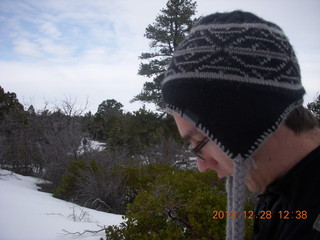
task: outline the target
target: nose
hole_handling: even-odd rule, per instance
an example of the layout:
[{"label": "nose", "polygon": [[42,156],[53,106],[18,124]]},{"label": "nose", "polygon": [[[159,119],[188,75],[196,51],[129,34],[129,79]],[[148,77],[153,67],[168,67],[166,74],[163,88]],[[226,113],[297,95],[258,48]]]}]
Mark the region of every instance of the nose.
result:
[{"label": "nose", "polygon": [[204,172],[208,169],[206,168],[205,167],[202,160],[197,159],[197,163],[198,169],[200,172]]},{"label": "nose", "polygon": [[197,157],[197,163],[198,169],[200,172],[204,172],[210,169],[213,170],[217,171],[217,167],[218,163],[215,159],[211,158],[206,158],[206,161],[203,161],[201,158]]}]

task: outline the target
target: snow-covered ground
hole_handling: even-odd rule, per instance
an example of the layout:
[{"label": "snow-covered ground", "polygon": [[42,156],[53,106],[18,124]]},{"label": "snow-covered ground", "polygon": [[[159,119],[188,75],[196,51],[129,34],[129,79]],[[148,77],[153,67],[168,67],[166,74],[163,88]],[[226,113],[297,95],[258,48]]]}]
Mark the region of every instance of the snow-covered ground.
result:
[{"label": "snow-covered ground", "polygon": [[107,144],[96,141],[85,138],[84,137],[81,141],[80,145],[78,149],[78,154],[80,154],[80,155],[86,152],[89,153],[87,152],[99,151],[97,152],[103,151],[106,147],[106,145]]},{"label": "snow-covered ground", "polygon": [[74,239],[97,240],[104,236],[104,230],[93,236],[92,232],[80,236],[77,234],[74,235],[66,233],[82,233],[86,230],[96,231],[101,229],[101,226],[105,226],[117,224],[123,221],[121,215],[110,214],[81,207],[77,205],[54,198],[51,194],[40,192],[36,185],[41,180],[31,177],[22,176],[0,169],[0,240],[67,240]]}]

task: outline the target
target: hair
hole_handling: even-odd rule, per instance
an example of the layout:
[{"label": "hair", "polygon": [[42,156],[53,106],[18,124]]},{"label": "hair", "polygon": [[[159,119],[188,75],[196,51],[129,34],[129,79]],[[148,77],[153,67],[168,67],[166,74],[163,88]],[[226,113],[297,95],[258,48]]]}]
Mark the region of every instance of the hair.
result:
[{"label": "hair", "polygon": [[308,110],[302,106],[297,106],[299,107],[294,108],[288,115],[284,123],[285,123],[286,126],[297,134],[301,134],[301,133],[309,131],[315,128],[319,127],[319,122],[317,118]]}]

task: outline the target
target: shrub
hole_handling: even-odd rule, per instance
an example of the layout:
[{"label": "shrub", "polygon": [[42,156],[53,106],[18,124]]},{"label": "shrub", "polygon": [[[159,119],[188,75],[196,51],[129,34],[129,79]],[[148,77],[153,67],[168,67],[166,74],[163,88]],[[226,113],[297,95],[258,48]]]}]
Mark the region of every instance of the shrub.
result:
[{"label": "shrub", "polygon": [[67,173],[63,174],[62,178],[61,183],[59,186],[54,189],[54,193],[53,196],[59,198],[67,200],[71,200],[76,194],[77,190],[76,185],[78,180],[79,181],[82,177],[83,179],[83,171],[84,171],[89,168],[89,164],[87,163],[83,160],[73,160],[75,161],[70,161],[67,168]]},{"label": "shrub", "polygon": [[[70,162],[68,169],[68,173],[64,175],[61,185],[55,189],[55,195],[81,204],[98,209],[109,212],[125,214],[123,223],[118,226],[109,226],[106,230],[106,240],[165,239],[224,239],[226,219],[212,219],[214,210],[219,211],[224,211],[226,206],[226,196],[224,182],[218,179],[214,170],[202,173],[191,170],[179,170],[166,165],[147,165],[139,168],[119,166],[108,170],[103,168],[93,160],[89,161],[78,160]],[[247,218],[247,238],[249,239],[253,222]],[[246,205],[246,210],[252,210],[254,203],[250,197]],[[97,203],[101,203],[98,207]]]},{"label": "shrub", "polygon": [[147,189],[150,184],[154,183],[157,176],[162,173],[169,171],[170,167],[166,165],[148,165],[140,168],[119,166],[108,169],[104,168],[93,159],[89,161],[77,160],[69,162],[66,173],[62,177],[61,184],[54,189],[54,196],[65,200],[70,201],[96,209],[108,212],[120,214],[124,214],[128,203],[131,203],[138,193],[143,189]]},{"label": "shrub", "polygon": [[213,187],[212,184],[218,181],[214,172],[200,173],[189,170],[178,170],[170,169],[156,178],[154,183],[149,186],[147,190],[142,190],[136,197],[133,203],[128,205],[125,220],[120,226],[107,227],[106,234],[107,239],[225,239],[225,220],[212,220],[212,210],[224,210],[226,205],[226,197],[223,186],[218,184]]}]

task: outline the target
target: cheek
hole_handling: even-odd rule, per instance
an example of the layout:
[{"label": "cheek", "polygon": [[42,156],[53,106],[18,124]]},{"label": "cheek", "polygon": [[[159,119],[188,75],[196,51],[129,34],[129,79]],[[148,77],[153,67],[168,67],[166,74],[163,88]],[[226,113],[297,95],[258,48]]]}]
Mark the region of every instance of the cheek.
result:
[{"label": "cheek", "polygon": [[208,164],[213,167],[219,167],[219,168],[224,170],[231,174],[233,170],[233,164],[232,160],[223,153],[218,147],[215,146],[210,149],[212,150],[208,152],[208,153],[210,157],[208,159]]},{"label": "cheek", "polygon": [[233,166],[234,168],[233,161],[231,159],[225,156],[224,163],[225,163],[224,167],[228,172],[228,174],[229,172],[231,176],[233,172]]}]

